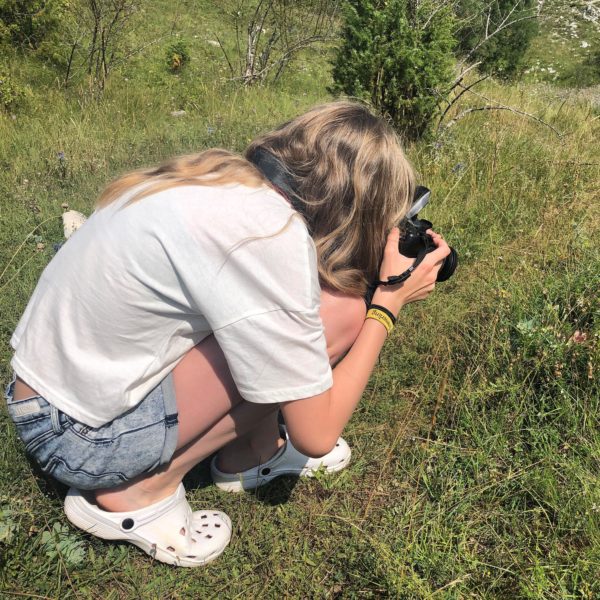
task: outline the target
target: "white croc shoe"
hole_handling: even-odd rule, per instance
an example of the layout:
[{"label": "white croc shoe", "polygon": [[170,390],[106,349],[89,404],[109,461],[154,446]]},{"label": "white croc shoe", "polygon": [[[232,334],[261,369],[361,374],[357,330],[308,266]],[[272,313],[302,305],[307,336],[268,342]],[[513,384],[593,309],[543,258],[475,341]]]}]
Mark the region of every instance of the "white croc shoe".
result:
[{"label": "white croc shoe", "polygon": [[210,510],[193,512],[185,498],[185,488],[181,484],[175,493],[157,503],[138,510],[123,512],[108,512],[89,502],[78,489],[71,488],[66,496],[64,508],[69,521],[84,531],[103,539],[127,541],[139,547],[158,561],[184,567],[196,567],[209,562],[221,554],[230,541],[231,535],[231,521],[223,512]]},{"label": "white croc shoe", "polygon": [[350,463],[351,451],[349,446],[343,438],[339,438],[334,448],[325,456],[318,458],[312,458],[301,453],[293,447],[284,429],[285,443],[271,459],[264,463],[240,473],[226,473],[219,470],[216,465],[216,455],[211,462],[211,475],[216,486],[222,490],[230,492],[240,492],[254,489],[261,486],[282,475],[305,476],[312,476],[321,468],[328,473],[340,471]]}]

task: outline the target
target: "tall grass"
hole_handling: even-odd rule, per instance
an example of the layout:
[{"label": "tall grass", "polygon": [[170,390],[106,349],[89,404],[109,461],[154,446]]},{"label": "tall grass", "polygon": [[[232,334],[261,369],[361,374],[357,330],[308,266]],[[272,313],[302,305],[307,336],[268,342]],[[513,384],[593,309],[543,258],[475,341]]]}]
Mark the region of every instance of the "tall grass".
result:
[{"label": "tall grass", "polygon": [[[4,411],[0,415],[4,443],[0,448],[0,588],[7,597],[94,598],[311,597],[478,598],[596,598],[600,565],[599,309],[598,114],[586,103],[555,98],[551,87],[490,86],[490,95],[542,117],[563,133],[561,138],[540,124],[507,112],[484,112],[463,119],[442,138],[408,148],[422,181],[434,190],[431,204],[424,213],[460,253],[460,269],[425,302],[405,309],[360,405],[345,434],[353,448],[353,465],[339,475],[306,481],[282,480],[247,496],[220,495],[209,483],[205,466],[198,468],[187,480],[193,507],[217,506],[231,515],[235,528],[231,547],[211,567],[181,571],[152,561],[133,547],[105,543],[66,526],[56,490],[33,473]],[[46,75],[15,119],[0,116],[0,245],[1,376],[8,380],[9,338],[40,273],[62,238],[59,216],[64,204],[88,214],[100,189],[117,173],[173,155],[218,145],[240,151],[254,135],[327,98],[328,71],[324,57],[311,56],[279,88],[242,90],[216,78],[203,77],[200,65],[176,78],[142,62],[130,73],[117,74],[99,103],[77,90],[60,91]],[[23,61],[22,77],[29,77],[40,67]],[[184,117],[171,117],[171,110],[186,109]]]}]

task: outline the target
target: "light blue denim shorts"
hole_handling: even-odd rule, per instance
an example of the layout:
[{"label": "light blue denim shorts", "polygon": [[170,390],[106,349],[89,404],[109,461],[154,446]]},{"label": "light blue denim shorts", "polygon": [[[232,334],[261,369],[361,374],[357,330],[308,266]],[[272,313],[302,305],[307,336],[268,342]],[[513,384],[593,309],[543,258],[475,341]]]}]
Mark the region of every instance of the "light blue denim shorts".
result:
[{"label": "light blue denim shorts", "polygon": [[143,473],[147,473],[170,461],[176,448],[178,432],[177,410],[172,375],[170,374],[135,407],[107,424],[97,428],[91,427],[77,421],[50,404],[40,396],[32,396],[15,402],[13,398],[15,378],[7,385],[6,396],[8,411],[25,446],[25,450],[39,465],[43,472],[70,486],[80,489],[110,488],[124,483]]}]

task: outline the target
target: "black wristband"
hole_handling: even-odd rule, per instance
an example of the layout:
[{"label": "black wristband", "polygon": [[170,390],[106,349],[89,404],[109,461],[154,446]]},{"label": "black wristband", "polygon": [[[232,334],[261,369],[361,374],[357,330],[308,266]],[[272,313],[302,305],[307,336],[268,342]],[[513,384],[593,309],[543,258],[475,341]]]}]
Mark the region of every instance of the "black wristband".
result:
[{"label": "black wristband", "polygon": [[385,313],[391,320],[394,325],[395,325],[396,321],[396,317],[394,316],[390,310],[380,305],[372,304],[370,304],[368,308],[371,309],[376,309],[381,311]]}]

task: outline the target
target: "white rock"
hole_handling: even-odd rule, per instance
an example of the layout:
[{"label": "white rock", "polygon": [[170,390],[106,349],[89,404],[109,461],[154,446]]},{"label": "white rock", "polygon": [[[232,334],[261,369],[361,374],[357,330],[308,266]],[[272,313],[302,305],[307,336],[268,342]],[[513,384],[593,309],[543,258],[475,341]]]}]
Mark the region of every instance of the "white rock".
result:
[{"label": "white rock", "polygon": [[171,111],[170,115],[174,117],[181,117],[185,115],[187,111],[183,110],[173,110],[175,111]]}]

